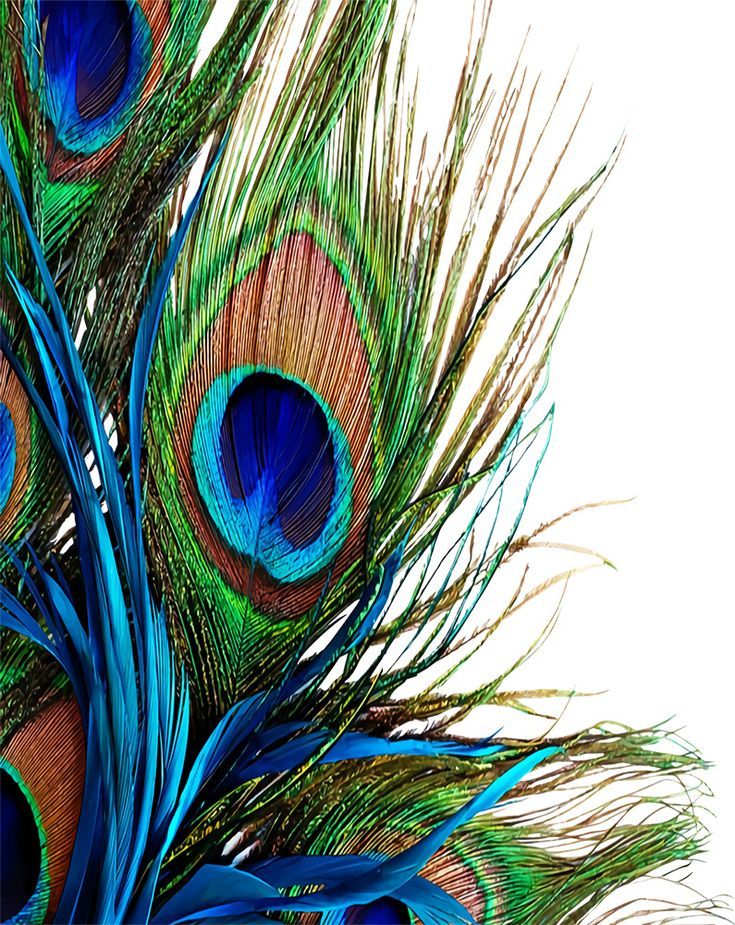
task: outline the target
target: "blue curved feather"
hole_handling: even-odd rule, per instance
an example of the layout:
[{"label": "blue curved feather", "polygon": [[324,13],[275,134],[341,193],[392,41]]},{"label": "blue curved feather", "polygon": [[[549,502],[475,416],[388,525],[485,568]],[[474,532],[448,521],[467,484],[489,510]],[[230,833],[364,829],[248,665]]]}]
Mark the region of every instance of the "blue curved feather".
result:
[{"label": "blue curved feather", "polygon": [[[221,865],[205,865],[198,869],[187,883],[168,900],[153,918],[153,923],[176,925],[201,919],[217,919],[251,912],[282,911],[321,912],[338,911],[355,904],[364,904],[387,895],[403,901],[418,913],[436,904],[439,888],[418,876],[420,870],[455,830],[476,815],[491,808],[528,773],[544,760],[560,753],[559,748],[544,748],[525,757],[416,844],[392,858],[377,860],[365,857],[307,856],[276,858],[249,866],[247,870]],[[464,907],[446,893],[445,925],[465,925],[473,920]],[[294,896],[278,892],[303,885],[319,885],[320,889]]]},{"label": "blue curved feather", "polygon": [[[489,740],[468,744],[450,740],[427,740],[408,737],[385,738],[358,732],[347,732],[340,735],[328,730],[307,731],[306,724],[290,724],[282,731],[285,736],[297,735],[280,745],[272,746],[264,740],[263,734],[254,737],[248,750],[226,778],[226,786],[233,787],[266,774],[279,774],[298,767],[333,742],[319,758],[319,763],[325,764],[387,756],[403,755],[441,757],[451,756],[470,759],[488,758],[504,750],[503,746]],[[269,736],[277,737],[280,726],[266,730]],[[297,731],[288,727],[299,725]],[[253,752],[259,753],[253,758]]]}]

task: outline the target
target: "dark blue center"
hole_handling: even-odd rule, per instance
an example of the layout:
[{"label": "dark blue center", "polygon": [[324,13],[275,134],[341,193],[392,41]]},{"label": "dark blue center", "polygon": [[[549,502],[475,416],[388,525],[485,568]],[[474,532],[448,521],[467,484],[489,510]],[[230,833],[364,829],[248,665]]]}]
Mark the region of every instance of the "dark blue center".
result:
[{"label": "dark blue center", "polygon": [[229,399],[222,422],[220,434],[224,474],[232,497],[245,500],[264,482],[272,484],[275,491],[277,513],[283,535],[297,549],[305,548],[322,534],[335,490],[335,452],[326,415],[314,397],[298,383],[270,373],[259,372],[246,377],[235,389]]},{"label": "dark blue center", "polygon": [[345,925],[411,925],[411,919],[409,911],[404,904],[390,897],[384,897],[369,904],[360,906],[351,906],[347,911],[345,917]]},{"label": "dark blue center", "polygon": [[0,515],[6,506],[12,490],[16,464],[16,431],[10,411],[4,403],[0,402]]},{"label": "dark blue center", "polygon": [[[46,23],[44,51],[46,73],[51,76],[62,77],[75,74],[74,94],[78,113],[85,120],[95,119],[108,113],[119,97],[127,78],[133,35],[131,11],[125,0],[41,0],[39,7],[40,20]],[[70,93],[72,88],[70,83],[65,91]],[[76,69],[71,67],[76,59]]]},{"label": "dark blue center", "polygon": [[0,918],[5,922],[22,910],[35,891],[41,868],[41,846],[37,824],[29,802],[18,784],[6,770],[0,768],[0,856],[2,860],[0,867]]}]

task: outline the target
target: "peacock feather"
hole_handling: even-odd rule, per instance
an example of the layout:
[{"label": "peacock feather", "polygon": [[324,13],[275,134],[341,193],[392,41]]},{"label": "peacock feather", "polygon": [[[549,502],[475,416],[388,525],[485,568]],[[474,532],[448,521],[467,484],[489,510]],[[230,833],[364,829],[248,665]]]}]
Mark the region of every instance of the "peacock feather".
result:
[{"label": "peacock feather", "polygon": [[[469,691],[457,685],[461,667],[489,651],[496,628],[548,591],[565,586],[574,569],[533,584],[525,564],[509,591],[494,590],[550,525],[521,532],[523,513],[549,441],[553,410],[545,396],[548,358],[584,259],[579,226],[609,173],[615,154],[558,202],[548,194],[576,126],[534,190],[529,169],[541,158],[543,134],[530,137],[535,95],[516,70],[504,89],[480,76],[490,9],[479,8],[443,138],[435,152],[415,132],[417,99],[408,65],[413,17],[395,2],[240,0],[211,54],[198,55],[214,6],[206,0],[13,0],[0,7],[2,256],[0,390],[2,917],[5,922],[114,923],[537,923],[622,921],[631,908],[624,898],[598,910],[621,887],[676,867],[698,853],[704,837],[693,804],[701,758],[665,730],[606,726],[524,740],[508,727],[468,738],[458,725],[480,707],[497,705],[534,713],[531,702],[571,692],[511,690],[507,681],[546,635],[528,640],[525,654]],[[471,202],[453,234],[461,188],[470,183]],[[518,212],[516,195],[530,186],[530,209]]]}]

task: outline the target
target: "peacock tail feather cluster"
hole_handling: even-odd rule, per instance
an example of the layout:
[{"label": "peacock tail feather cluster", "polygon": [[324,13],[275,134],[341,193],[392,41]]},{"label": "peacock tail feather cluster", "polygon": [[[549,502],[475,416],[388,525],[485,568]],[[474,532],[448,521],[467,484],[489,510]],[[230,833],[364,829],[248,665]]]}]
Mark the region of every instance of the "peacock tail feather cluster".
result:
[{"label": "peacock tail feather cluster", "polygon": [[[494,632],[533,602],[566,586],[575,567],[533,583],[525,559],[558,521],[522,533],[522,516],[549,440],[553,411],[544,395],[549,355],[585,258],[578,229],[617,155],[557,202],[549,194],[577,124],[534,189],[533,172],[562,90],[535,135],[536,91],[518,65],[504,88],[481,76],[490,5],[479,7],[443,139],[435,149],[416,133],[418,99],[409,64],[413,15],[397,2],[240,0],[210,54],[199,54],[215,5],[205,0],[11,0],[2,7],[0,368],[2,920],[10,922],[149,923],[581,923],[715,919],[715,903],[667,904],[626,892],[633,883],[675,871],[701,851],[705,836],[695,807],[702,761],[694,749],[663,729],[637,730],[606,724],[571,734],[513,737],[513,719],[570,690],[513,690],[508,679],[543,641],[557,613],[509,667],[485,670],[483,684],[462,688],[463,665],[491,651]],[[506,728],[461,736],[459,724],[486,706],[511,708]],[[472,190],[464,215],[456,216],[463,187]]]}]

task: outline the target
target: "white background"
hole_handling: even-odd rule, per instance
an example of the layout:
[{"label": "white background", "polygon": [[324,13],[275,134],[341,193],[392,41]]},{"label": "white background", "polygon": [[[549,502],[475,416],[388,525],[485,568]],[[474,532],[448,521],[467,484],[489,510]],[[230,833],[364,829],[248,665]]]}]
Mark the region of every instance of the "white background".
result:
[{"label": "white background", "polygon": [[[607,153],[623,130],[627,138],[618,166],[589,218],[594,234],[588,262],[553,357],[550,393],[556,404],[554,436],[529,509],[529,521],[538,521],[585,501],[636,496],[632,503],[586,514],[566,526],[565,538],[603,551],[618,566],[581,575],[569,589],[559,625],[526,672],[524,678],[605,693],[583,707],[591,719],[614,718],[635,726],[670,718],[715,766],[706,777],[713,790],[710,851],[696,867],[690,883],[706,895],[735,891],[735,752],[733,729],[735,650],[733,587],[735,502],[733,352],[735,345],[733,270],[735,191],[733,110],[735,93],[735,3],[725,0],[692,3],[657,0],[496,0],[491,21],[491,53],[509,63],[528,24],[533,28],[524,58],[532,71],[541,70],[553,85],[577,51],[570,81],[576,91],[593,90],[583,129],[568,156],[581,180]],[[448,43],[447,4],[433,0],[418,7],[433,22],[426,39],[427,61]],[[470,1],[452,4],[454,25],[471,14]]]},{"label": "white background", "polygon": [[[733,521],[735,517],[732,362],[735,302],[731,283],[735,196],[733,127],[735,4],[729,0],[614,0],[495,0],[489,48],[493,70],[507,75],[527,26],[533,27],[523,58],[532,73],[543,72],[547,90],[553,89],[577,52],[570,80],[572,109],[592,86],[589,109],[570,153],[565,176],[581,182],[606,156],[624,130],[628,138],[614,174],[589,219],[594,236],[587,266],[554,354],[550,391],[557,408],[553,440],[527,515],[533,524],[583,502],[636,496],[632,503],[583,515],[565,527],[564,539],[602,550],[618,567],[582,575],[569,589],[559,626],[523,674],[526,683],[607,692],[574,708],[581,722],[610,718],[638,727],[669,719],[716,764],[706,778],[713,790],[710,852],[697,865],[690,883],[706,895],[735,891],[735,754],[733,742]],[[421,89],[438,113],[450,97],[466,45],[472,0],[419,0],[416,26],[422,70]],[[432,120],[431,104],[421,112]]]}]

